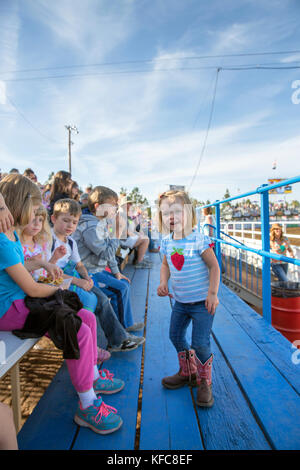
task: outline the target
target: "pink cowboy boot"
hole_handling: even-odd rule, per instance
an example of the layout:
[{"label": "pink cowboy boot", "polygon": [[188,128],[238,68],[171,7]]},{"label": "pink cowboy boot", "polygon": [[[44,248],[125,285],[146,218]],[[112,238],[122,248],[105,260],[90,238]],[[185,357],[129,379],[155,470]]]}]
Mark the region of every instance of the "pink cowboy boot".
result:
[{"label": "pink cowboy boot", "polygon": [[178,372],[172,376],[164,377],[162,380],[162,385],[166,388],[171,389],[175,389],[180,388],[186,385],[196,386],[197,384],[196,375],[197,377],[197,368],[195,358],[195,354],[194,350],[184,350],[186,351],[179,352],[178,355],[179,364],[180,368]]},{"label": "pink cowboy boot", "polygon": [[203,407],[210,407],[214,404],[214,399],[212,393],[212,365],[213,355],[211,355],[209,359],[203,364],[195,355],[197,368],[197,386],[198,384],[196,402],[198,406]]}]

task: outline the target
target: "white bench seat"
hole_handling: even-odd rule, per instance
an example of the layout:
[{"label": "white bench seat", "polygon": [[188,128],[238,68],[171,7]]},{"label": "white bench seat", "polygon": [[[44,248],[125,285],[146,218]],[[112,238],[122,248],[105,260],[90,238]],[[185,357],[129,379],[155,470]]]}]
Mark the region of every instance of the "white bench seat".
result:
[{"label": "white bench seat", "polygon": [[9,371],[11,372],[12,404],[14,419],[17,432],[18,432],[21,426],[20,389],[19,363],[25,354],[38,342],[40,338],[29,339],[23,340],[17,337],[10,332],[0,331],[0,381]]}]

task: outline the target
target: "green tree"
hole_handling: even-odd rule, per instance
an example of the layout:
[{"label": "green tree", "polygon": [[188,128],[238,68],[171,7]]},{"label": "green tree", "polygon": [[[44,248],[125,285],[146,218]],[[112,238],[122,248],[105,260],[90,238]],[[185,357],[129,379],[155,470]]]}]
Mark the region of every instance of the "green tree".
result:
[{"label": "green tree", "polygon": [[[227,188],[225,193],[223,197],[223,199],[231,198],[230,197],[230,193],[228,188]],[[222,204],[223,208],[228,207],[230,207],[231,206],[230,201],[228,202],[224,202],[226,203]]]},{"label": "green tree", "polygon": [[138,187],[134,187],[132,190],[127,196],[128,199],[133,201],[136,204],[145,205],[149,205],[147,198],[142,195]]},{"label": "green tree", "polygon": [[121,187],[120,190],[120,194],[124,195],[125,197],[127,194],[127,190],[128,192],[127,188]]}]

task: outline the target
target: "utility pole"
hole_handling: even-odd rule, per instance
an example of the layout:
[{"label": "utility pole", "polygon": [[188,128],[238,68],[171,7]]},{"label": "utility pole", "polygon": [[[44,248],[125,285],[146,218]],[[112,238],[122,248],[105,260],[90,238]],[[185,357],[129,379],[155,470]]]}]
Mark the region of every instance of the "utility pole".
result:
[{"label": "utility pole", "polygon": [[71,132],[73,131],[77,133],[78,134],[79,132],[76,126],[74,125],[65,125],[66,130],[67,128],[68,134],[68,153],[69,167],[69,171],[70,175],[72,174],[71,167],[71,145],[73,145],[73,143],[71,140]]}]

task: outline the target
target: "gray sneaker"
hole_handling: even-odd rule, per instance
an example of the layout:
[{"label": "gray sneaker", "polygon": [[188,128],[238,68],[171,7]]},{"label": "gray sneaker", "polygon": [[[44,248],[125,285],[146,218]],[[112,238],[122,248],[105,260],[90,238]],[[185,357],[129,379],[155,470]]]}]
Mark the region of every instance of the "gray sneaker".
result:
[{"label": "gray sneaker", "polygon": [[130,334],[128,334],[128,338],[129,340],[137,343],[139,347],[141,345],[145,342],[145,338],[142,336],[137,336]]},{"label": "gray sneaker", "polygon": [[136,322],[138,323],[135,323],[129,327],[127,328],[126,329],[127,332],[136,331],[142,330],[143,329],[145,325],[141,321],[141,323]]},{"label": "gray sneaker", "polygon": [[134,267],[138,269],[150,269],[152,267],[152,263],[146,260],[144,260],[140,262],[135,264]]}]

